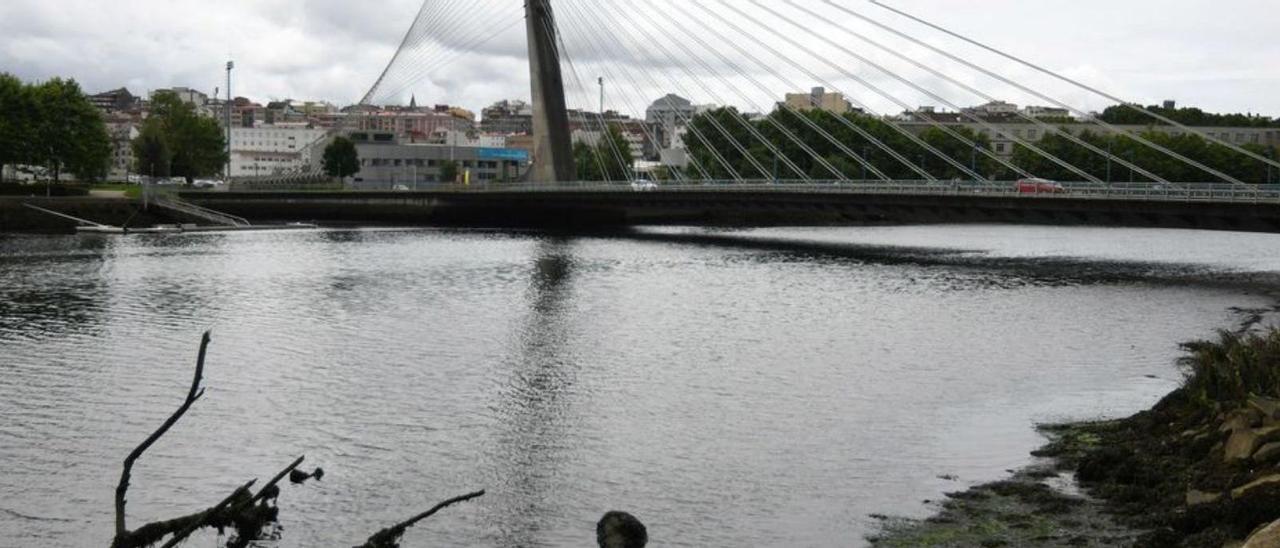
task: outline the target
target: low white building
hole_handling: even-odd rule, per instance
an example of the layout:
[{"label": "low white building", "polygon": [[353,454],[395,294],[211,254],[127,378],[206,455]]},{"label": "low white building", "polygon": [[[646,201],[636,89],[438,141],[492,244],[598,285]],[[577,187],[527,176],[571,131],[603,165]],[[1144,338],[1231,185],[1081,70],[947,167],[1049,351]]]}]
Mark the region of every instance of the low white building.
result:
[{"label": "low white building", "polygon": [[231,177],[252,177],[287,173],[318,162],[323,149],[316,145],[325,137],[327,130],[307,124],[286,124],[264,125],[253,127],[233,127],[231,133]]}]

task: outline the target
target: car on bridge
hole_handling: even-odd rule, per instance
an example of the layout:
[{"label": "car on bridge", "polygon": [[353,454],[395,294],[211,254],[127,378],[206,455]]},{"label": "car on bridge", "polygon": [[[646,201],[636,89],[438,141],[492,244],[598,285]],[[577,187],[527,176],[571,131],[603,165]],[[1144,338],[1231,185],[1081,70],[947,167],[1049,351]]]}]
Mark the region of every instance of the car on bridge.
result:
[{"label": "car on bridge", "polygon": [[1046,179],[1038,178],[1027,178],[1016,181],[1015,186],[1019,194],[1062,194],[1068,192],[1060,183]]},{"label": "car on bridge", "polygon": [[657,190],[658,187],[656,183],[647,179],[639,178],[631,181],[631,186],[632,190],[641,192]]}]

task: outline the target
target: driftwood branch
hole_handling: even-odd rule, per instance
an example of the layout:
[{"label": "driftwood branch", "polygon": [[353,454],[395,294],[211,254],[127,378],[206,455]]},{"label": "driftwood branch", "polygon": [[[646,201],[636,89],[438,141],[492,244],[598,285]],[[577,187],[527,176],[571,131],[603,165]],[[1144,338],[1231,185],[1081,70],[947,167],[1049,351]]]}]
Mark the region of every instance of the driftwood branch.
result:
[{"label": "driftwood branch", "polygon": [[175,424],[181,419],[194,403],[203,396],[204,391],[201,387],[205,359],[208,346],[211,340],[210,332],[206,331],[203,335],[198,355],[194,376],[188,395],[180,407],[154,432],[128,455],[124,461],[122,474],[116,490],[115,499],[116,522],[115,527],[117,542],[128,535],[126,520],[126,496],[133,466],[138,459]]},{"label": "driftwood branch", "polygon": [[380,531],[368,539],[366,543],[355,548],[390,548],[398,546],[398,541],[409,528],[430,517],[446,507],[485,495],[485,490],[480,491],[457,497],[441,502],[429,510],[397,525]]},{"label": "driftwood branch", "polygon": [[172,519],[147,524],[116,538],[113,544],[113,548],[139,548],[153,545],[170,535],[179,534],[195,524],[207,522],[214,516],[221,515],[225,505],[233,503],[237,500],[248,500],[251,496],[249,488],[254,482],[250,482],[239,488],[218,505],[196,513]]},{"label": "driftwood branch", "polygon": [[275,487],[281,480],[287,476],[305,461],[305,456],[300,456],[287,467],[280,472],[267,483],[263,487],[245,506],[255,504],[267,497],[273,490],[278,491]]},{"label": "driftwood branch", "polygon": [[197,515],[182,528],[174,533],[172,538],[164,544],[162,548],[171,548],[179,544],[197,530],[207,525],[212,521],[220,518],[227,508],[238,501],[245,501],[249,496],[249,490],[257,480],[252,480],[241,487],[217,505]]}]

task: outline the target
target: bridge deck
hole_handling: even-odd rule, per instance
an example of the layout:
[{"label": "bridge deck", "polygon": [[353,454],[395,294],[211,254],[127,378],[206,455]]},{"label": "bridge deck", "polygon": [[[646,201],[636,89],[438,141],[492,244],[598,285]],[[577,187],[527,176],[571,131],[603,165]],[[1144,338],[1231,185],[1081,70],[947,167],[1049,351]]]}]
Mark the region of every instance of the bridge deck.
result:
[{"label": "bridge deck", "polygon": [[1000,223],[1169,227],[1280,232],[1280,189],[1223,185],[1116,185],[1106,188],[1068,184],[1058,193],[1020,193],[1013,185],[977,183],[887,184],[861,183],[760,183],[742,184],[684,184],[651,186],[613,183],[500,184],[441,187],[418,191],[300,192],[187,192],[182,198],[255,221],[324,221],[360,224],[551,227],[562,226],[591,227],[638,225],[711,225],[752,226],[977,222]]}]

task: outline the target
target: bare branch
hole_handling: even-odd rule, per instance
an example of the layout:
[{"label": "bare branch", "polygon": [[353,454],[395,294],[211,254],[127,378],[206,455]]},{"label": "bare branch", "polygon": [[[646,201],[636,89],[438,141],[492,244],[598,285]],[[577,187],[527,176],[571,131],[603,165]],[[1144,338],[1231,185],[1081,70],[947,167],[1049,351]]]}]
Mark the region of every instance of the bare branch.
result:
[{"label": "bare branch", "polygon": [[209,524],[210,520],[214,519],[233,503],[248,496],[249,490],[257,480],[252,480],[241,487],[217,505],[200,514],[198,518],[190,521],[188,525],[176,533],[162,548],[172,548],[184,540],[197,530]]},{"label": "bare branch", "polygon": [[480,491],[457,497],[441,502],[429,510],[395,526],[380,531],[368,539],[367,543],[355,548],[388,548],[398,546],[399,538],[411,527],[449,506],[485,495],[485,490]]},{"label": "bare branch", "polygon": [[279,473],[262,488],[245,506],[255,504],[263,499],[282,479],[288,475],[295,469],[305,460],[305,456],[300,456],[291,464]]},{"label": "bare branch", "polygon": [[115,495],[116,527],[116,536],[117,540],[127,536],[128,532],[125,513],[126,497],[133,465],[139,458],[175,424],[181,419],[194,403],[202,397],[204,392],[201,386],[203,371],[207,348],[211,340],[210,332],[206,331],[203,335],[199,351],[194,375],[190,390],[184,402],[161,426],[129,454],[124,461],[122,474]]},{"label": "bare branch", "polygon": [[167,536],[180,534],[194,524],[205,523],[217,516],[227,504],[233,503],[237,500],[246,500],[250,498],[249,487],[255,482],[250,482],[235,491],[220,504],[200,512],[172,519],[147,524],[122,536],[116,538],[112,544],[113,548],[140,548],[150,546],[158,542]]}]

